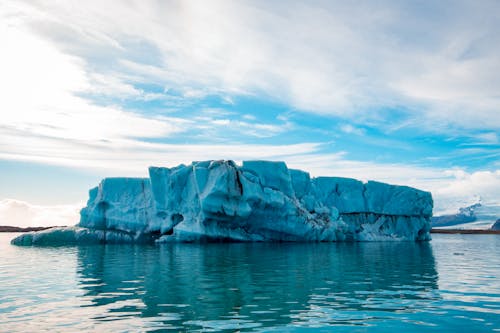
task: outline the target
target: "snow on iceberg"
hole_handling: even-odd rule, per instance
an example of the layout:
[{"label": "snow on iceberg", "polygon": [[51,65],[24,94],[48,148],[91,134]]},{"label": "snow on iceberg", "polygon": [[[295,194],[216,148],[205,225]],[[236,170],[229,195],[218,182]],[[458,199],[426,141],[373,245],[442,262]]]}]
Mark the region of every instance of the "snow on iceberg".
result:
[{"label": "snow on iceberg", "polygon": [[51,244],[147,242],[254,241],[368,241],[391,240],[430,240],[430,219],[432,215],[433,201],[430,193],[405,186],[396,186],[373,181],[363,183],[354,179],[335,177],[325,177],[311,178],[307,172],[287,168],[285,162],[255,161],[245,161],[240,167],[232,161],[203,161],[171,168],[149,167],[149,178],[107,178],[90,191],[87,206],[81,210],[81,219],[77,227],[63,228],[21,235],[11,242],[18,245]]}]

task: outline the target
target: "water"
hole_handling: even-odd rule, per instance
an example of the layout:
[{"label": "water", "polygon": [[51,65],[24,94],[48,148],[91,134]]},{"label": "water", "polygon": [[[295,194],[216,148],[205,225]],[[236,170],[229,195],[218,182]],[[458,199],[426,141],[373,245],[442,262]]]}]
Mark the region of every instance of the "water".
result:
[{"label": "water", "polygon": [[81,247],[37,248],[10,246],[9,241],[15,234],[0,234],[0,332],[79,331],[112,332],[161,331],[285,331],[386,332],[393,329],[403,332],[500,332],[500,237],[496,235],[435,235],[431,243],[339,243],[317,244],[166,244],[159,246],[130,246],[116,245]]}]

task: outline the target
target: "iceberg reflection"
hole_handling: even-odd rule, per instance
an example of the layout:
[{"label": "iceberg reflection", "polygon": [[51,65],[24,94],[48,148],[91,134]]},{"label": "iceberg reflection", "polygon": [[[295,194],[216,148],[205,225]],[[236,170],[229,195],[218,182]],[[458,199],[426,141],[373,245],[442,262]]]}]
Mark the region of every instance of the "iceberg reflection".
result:
[{"label": "iceberg reflection", "polygon": [[428,312],[431,302],[439,297],[437,290],[437,274],[431,247],[429,243],[398,242],[394,243],[371,243],[269,244],[265,243],[217,244],[167,244],[160,246],[126,246],[112,245],[80,247],[78,251],[78,263],[79,283],[89,306],[102,308],[102,316],[95,316],[95,320],[118,320],[132,317],[155,328],[189,328],[242,329],[263,326],[314,324],[329,325],[339,324],[346,325],[368,324],[372,321],[390,319],[403,313],[416,313],[425,307]]},{"label": "iceberg reflection", "polygon": [[372,321],[389,319],[398,313],[416,313],[439,297],[437,290],[437,274],[430,243],[398,242],[394,243],[272,244],[263,243],[219,244],[166,244],[162,246],[143,246],[111,245],[80,247],[78,251],[79,284],[84,291],[83,297],[89,306],[100,307],[102,315],[95,316],[95,320],[116,320],[136,318],[154,328],[187,328],[242,329],[263,326],[314,324],[329,325],[338,324],[347,325],[368,324]]}]

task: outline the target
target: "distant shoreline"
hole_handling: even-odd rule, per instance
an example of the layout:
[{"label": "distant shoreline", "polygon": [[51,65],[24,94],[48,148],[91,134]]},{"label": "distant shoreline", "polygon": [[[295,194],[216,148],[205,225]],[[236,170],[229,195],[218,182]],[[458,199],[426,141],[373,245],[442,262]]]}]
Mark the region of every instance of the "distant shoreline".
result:
[{"label": "distant shoreline", "polygon": [[[432,234],[487,234],[500,234],[500,230],[466,229],[444,229],[432,228],[430,232]],[[24,227],[6,226],[0,226],[0,232],[27,232],[47,230],[56,226],[44,227],[28,227],[22,228]]]},{"label": "distant shoreline", "polygon": [[52,228],[54,228],[54,226],[46,227],[26,227],[6,226],[0,226],[0,232],[24,232],[39,231],[46,230]]},{"label": "distant shoreline", "polygon": [[479,229],[440,229],[434,228],[429,232],[437,234],[499,234],[500,236],[500,230]]}]

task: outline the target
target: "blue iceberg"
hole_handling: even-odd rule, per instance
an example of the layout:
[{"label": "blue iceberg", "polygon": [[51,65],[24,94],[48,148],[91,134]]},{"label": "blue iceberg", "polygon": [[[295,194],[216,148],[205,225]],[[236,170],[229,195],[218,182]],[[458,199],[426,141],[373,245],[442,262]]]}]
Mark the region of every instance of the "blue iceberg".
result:
[{"label": "blue iceberg", "polygon": [[398,186],[372,181],[365,183],[354,179],[335,177],[323,177],[311,178],[309,173],[288,168],[284,162],[256,161],[246,161],[240,166],[232,161],[203,161],[171,168],[149,167],[149,178],[105,178],[97,187],[90,190],[87,206],[81,210],[81,220],[77,226],[51,229],[40,232],[23,234],[11,242],[18,245],[59,245],[87,243],[137,243],[162,242],[239,241],[291,241],[304,242],[408,240],[429,240],[433,201],[430,193],[405,186]]}]

